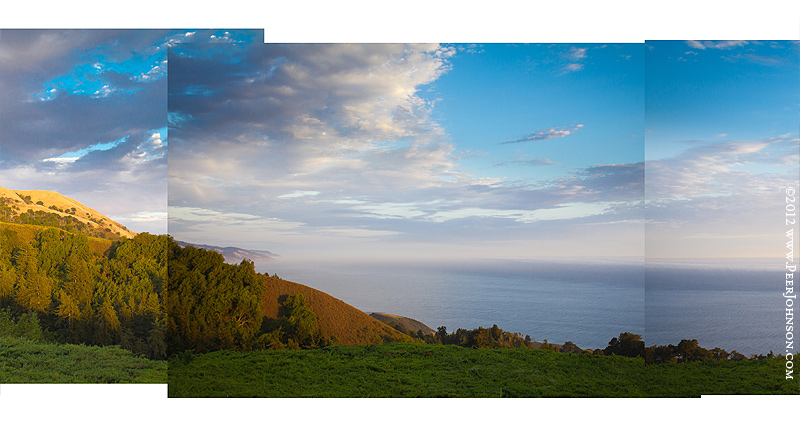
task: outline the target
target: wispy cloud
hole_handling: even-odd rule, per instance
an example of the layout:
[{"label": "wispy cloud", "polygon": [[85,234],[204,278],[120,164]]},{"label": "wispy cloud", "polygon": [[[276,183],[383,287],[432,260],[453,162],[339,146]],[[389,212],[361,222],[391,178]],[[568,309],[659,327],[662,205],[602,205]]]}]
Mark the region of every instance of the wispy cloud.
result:
[{"label": "wispy cloud", "polygon": [[587,54],[586,53],[588,48],[572,47],[564,56],[569,59],[574,61],[578,61],[582,59],[586,58]]},{"label": "wispy cloud", "polygon": [[785,62],[783,58],[775,56],[768,56],[758,55],[751,53],[746,53],[744,54],[736,54],[729,56],[722,56],[722,60],[723,59],[730,62],[738,62],[742,61],[760,65],[771,66],[775,66],[781,64]]},{"label": "wispy cloud", "polygon": [[556,127],[542,130],[531,133],[520,139],[503,142],[502,144],[507,144],[528,142],[558,138],[562,138],[575,132],[584,127],[584,124],[576,124],[576,125],[564,127]]},{"label": "wispy cloud", "polygon": [[693,148],[671,158],[647,162],[646,181],[648,257],[768,256],[773,251],[772,246],[780,246],[782,232],[778,222],[764,212],[772,210],[780,210],[784,202],[782,186],[797,184],[797,160],[798,140],[796,136],[781,136],[749,141],[725,141]]},{"label": "wispy cloud", "polygon": [[[798,140],[789,136],[778,136],[749,141],[726,141],[692,148],[673,158],[651,161],[647,163],[647,178],[648,202],[655,203],[675,199],[687,200],[692,198],[723,195],[727,196],[750,189],[760,191],[764,189],[759,179],[766,171],[756,172],[748,170],[747,166],[758,165],[769,165],[781,162],[781,156],[796,156]],[[780,167],[772,170],[779,171]]]},{"label": "wispy cloud", "polygon": [[503,167],[511,165],[530,166],[545,166],[556,165],[560,163],[552,161],[548,158],[534,158],[526,156],[518,156],[513,161],[501,162],[494,164],[495,167]]},{"label": "wispy cloud", "polygon": [[316,191],[297,191],[295,192],[281,195],[277,196],[278,198],[283,199],[297,198],[301,197],[312,196],[316,196],[320,194],[320,192]]},{"label": "wispy cloud", "polygon": [[583,70],[586,62],[588,49],[585,47],[571,47],[569,50],[561,54],[562,62],[566,61],[566,64],[562,64],[559,75],[562,75]]},{"label": "wispy cloud", "polygon": [[736,47],[740,47],[748,44],[748,41],[740,40],[707,41],[688,40],[686,43],[689,47],[700,50],[711,49],[719,49],[728,50]]}]

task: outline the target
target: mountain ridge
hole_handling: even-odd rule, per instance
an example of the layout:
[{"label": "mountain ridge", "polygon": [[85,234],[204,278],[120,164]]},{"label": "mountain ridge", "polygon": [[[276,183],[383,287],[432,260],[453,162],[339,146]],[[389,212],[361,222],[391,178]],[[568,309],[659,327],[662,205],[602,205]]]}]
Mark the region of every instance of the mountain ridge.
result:
[{"label": "mountain ridge", "polygon": [[192,246],[197,248],[209,250],[222,254],[226,263],[238,263],[245,259],[254,260],[274,260],[275,257],[279,257],[280,255],[264,250],[251,249],[247,249],[231,246],[224,247],[209,245],[186,242],[185,241],[173,240],[181,247]]}]

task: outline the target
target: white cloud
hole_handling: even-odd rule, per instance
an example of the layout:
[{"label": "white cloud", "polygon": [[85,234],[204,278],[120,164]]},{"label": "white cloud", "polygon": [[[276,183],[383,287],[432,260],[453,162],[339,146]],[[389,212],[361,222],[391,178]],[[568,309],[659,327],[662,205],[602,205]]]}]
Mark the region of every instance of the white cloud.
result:
[{"label": "white cloud", "polygon": [[705,50],[705,47],[701,42],[693,40],[688,40],[690,41],[686,41],[686,44],[691,47],[695,49]]},{"label": "white cloud", "polygon": [[472,217],[487,217],[509,219],[523,223],[531,223],[550,220],[567,220],[588,217],[603,214],[609,211],[616,204],[613,202],[597,202],[593,203],[564,203],[553,208],[530,210],[503,210],[480,208],[468,208],[438,212],[428,218],[435,222],[443,222],[456,219],[462,219]]},{"label": "white cloud", "polygon": [[356,238],[372,238],[390,236],[401,234],[400,232],[392,231],[375,230],[354,228],[350,229],[346,228],[328,228],[319,230],[315,233],[325,236],[325,235],[337,237]]},{"label": "white cloud", "polygon": [[320,194],[320,192],[316,191],[299,191],[295,192],[278,196],[277,197],[281,199],[296,198],[301,197],[312,196],[316,196]]},{"label": "white cloud", "polygon": [[353,206],[352,210],[367,213],[362,216],[381,219],[412,219],[421,217],[427,215],[427,213],[419,209],[425,206],[417,203],[373,203]]},{"label": "white cloud", "polygon": [[587,48],[572,47],[569,52],[564,56],[574,61],[578,61],[578,60],[586,58],[586,54]]},{"label": "white cloud", "polygon": [[690,149],[675,157],[647,162],[646,183],[648,257],[749,257],[770,256],[776,246],[780,246],[781,225],[767,212],[782,210],[785,199],[779,187],[798,184],[797,161],[798,139],[783,136],[751,141],[727,141]]},{"label": "white cloud", "polygon": [[573,126],[563,127],[558,127],[537,131],[527,135],[521,139],[504,142],[503,144],[517,143],[560,138],[570,135],[585,126],[582,124],[577,124]]},{"label": "white cloud", "polygon": [[696,49],[704,50],[708,48],[717,49],[725,49],[725,50],[743,46],[748,44],[748,41],[740,40],[707,41],[701,41],[690,40],[685,42],[689,46]]},{"label": "white cloud", "polygon": [[79,157],[56,157],[54,158],[49,158],[42,160],[45,162],[53,162],[57,164],[61,164],[62,165],[72,163],[79,159]]},{"label": "white cloud", "polygon": [[[728,141],[690,149],[677,157],[647,162],[647,202],[657,202],[667,199],[683,199],[720,193],[731,194],[751,188],[758,178],[758,173],[747,169],[746,166],[768,163],[775,164],[780,158],[776,159],[774,153],[781,155],[795,155],[797,150],[792,148],[792,143],[796,144],[797,140],[780,137],[773,137],[754,141]],[[771,145],[777,149],[771,153],[767,153]]]}]

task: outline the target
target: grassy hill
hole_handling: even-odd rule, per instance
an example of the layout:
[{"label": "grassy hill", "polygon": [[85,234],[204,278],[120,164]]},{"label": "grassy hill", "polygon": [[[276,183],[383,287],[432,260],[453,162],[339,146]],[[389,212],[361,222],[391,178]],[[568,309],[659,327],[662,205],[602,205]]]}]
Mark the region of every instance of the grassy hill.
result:
[{"label": "grassy hill", "polygon": [[75,200],[53,191],[31,190],[11,190],[0,186],[0,197],[2,209],[2,221],[19,221],[21,216],[26,216],[29,221],[34,216],[41,217],[52,214],[51,218],[57,217],[57,220],[49,220],[64,223],[79,223],[92,230],[94,234],[102,234],[107,238],[119,238],[123,237],[132,238],[137,234],[97,211]]},{"label": "grassy hill", "polygon": [[402,332],[407,332],[416,333],[421,330],[423,335],[434,334],[436,331],[419,321],[407,317],[394,315],[385,313],[373,312],[370,316]]},{"label": "grassy hill", "polygon": [[283,296],[302,294],[307,305],[317,317],[319,326],[325,335],[337,338],[340,343],[346,345],[360,345],[379,344],[387,342],[408,341],[413,341],[410,337],[371,317],[365,313],[321,291],[299,284],[274,277],[265,278],[266,292],[263,301],[263,307],[266,318],[275,319],[279,316]]},{"label": "grassy hill", "polygon": [[[20,224],[14,223],[0,222],[0,229],[5,230],[8,235],[14,234],[22,241],[33,241],[38,233],[42,230],[48,228],[45,226]],[[113,244],[112,240],[94,237],[88,237],[90,247],[93,255],[100,256],[107,252]]]},{"label": "grassy hill", "polygon": [[169,397],[698,397],[704,394],[798,394],[798,380],[784,380],[785,359],[781,357],[761,360],[645,365],[641,358],[564,353],[517,348],[475,349],[451,345],[446,346],[411,343],[394,343],[374,346],[332,346],[315,350],[246,352],[222,351],[199,355],[183,354],[169,361]]}]

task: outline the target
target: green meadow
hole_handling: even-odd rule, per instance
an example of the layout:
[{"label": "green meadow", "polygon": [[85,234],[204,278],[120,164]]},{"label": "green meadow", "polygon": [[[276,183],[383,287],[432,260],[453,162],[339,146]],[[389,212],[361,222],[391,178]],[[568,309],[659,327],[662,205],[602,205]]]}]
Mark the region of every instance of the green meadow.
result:
[{"label": "green meadow", "polygon": [[798,382],[784,379],[784,359],[779,357],[739,362],[717,361],[648,365],[640,358],[565,353],[518,348],[475,349],[451,345],[434,345],[411,343],[393,343],[367,346],[332,346],[310,350],[218,351],[205,354],[182,353],[169,360],[169,397],[697,397],[704,394],[798,394]]},{"label": "green meadow", "polygon": [[134,356],[128,351],[117,346],[92,346],[68,344],[59,344],[39,342],[20,337],[0,336],[0,383],[53,383],[62,384],[85,383],[166,383],[167,362],[146,359]]}]

